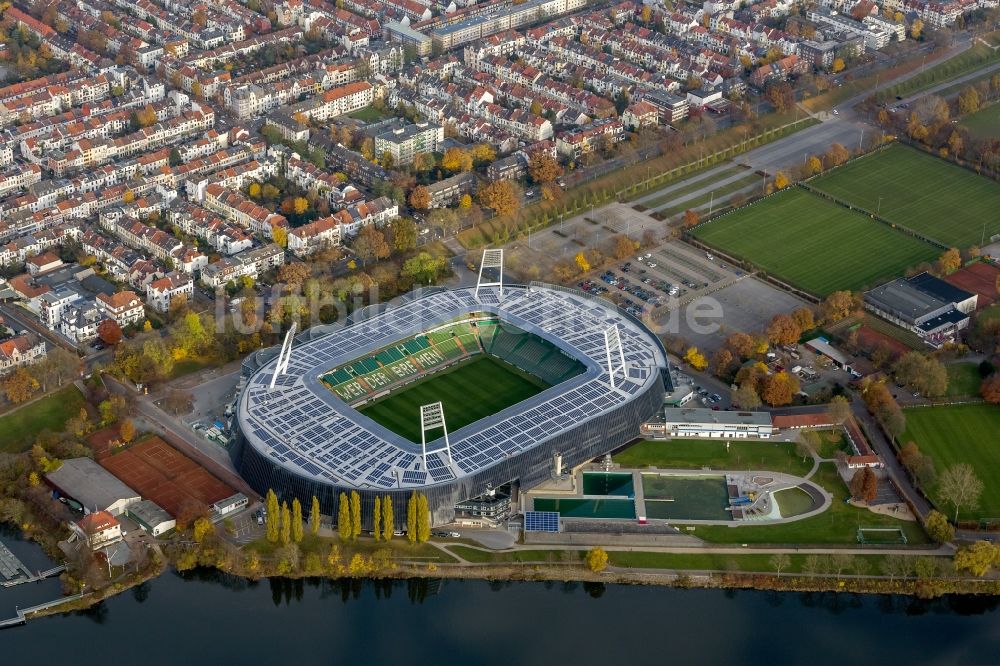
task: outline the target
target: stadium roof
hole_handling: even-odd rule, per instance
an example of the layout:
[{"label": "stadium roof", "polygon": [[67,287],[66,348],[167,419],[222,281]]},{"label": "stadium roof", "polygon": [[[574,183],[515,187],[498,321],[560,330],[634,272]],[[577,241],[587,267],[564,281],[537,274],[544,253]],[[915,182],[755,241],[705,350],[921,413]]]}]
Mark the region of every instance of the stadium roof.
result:
[{"label": "stadium roof", "polygon": [[[239,402],[239,426],[249,445],[292,472],[329,483],[376,490],[430,486],[471,475],[532,448],[550,438],[630,402],[660,378],[667,363],[663,345],[646,328],[607,301],[558,287],[533,284],[530,288],[507,286],[501,300],[497,289],[483,289],[477,302],[473,289],[439,290],[393,307],[369,310],[372,314],[346,326],[326,327],[318,337],[312,329],[299,337],[307,340],[293,349],[287,373],[277,378],[275,389],[268,389],[277,360],[273,358],[250,378]],[[320,382],[327,370],[474,312],[491,313],[525,331],[545,339],[586,366],[585,372],[504,410],[450,433],[451,462],[443,450],[428,454],[425,471],[420,447],[351,408]],[[604,331],[614,323],[619,327],[628,375],[617,379],[612,389],[607,375]]]}]

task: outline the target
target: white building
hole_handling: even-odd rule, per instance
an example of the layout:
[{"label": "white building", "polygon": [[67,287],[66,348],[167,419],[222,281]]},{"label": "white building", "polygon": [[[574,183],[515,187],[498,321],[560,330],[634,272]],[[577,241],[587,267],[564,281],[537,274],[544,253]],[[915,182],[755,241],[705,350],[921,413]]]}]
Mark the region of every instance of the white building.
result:
[{"label": "white building", "polygon": [[770,412],[718,411],[702,408],[672,408],[666,407],[654,419],[641,425],[639,430],[644,436],[658,438],[670,438],[691,437],[702,438],[757,439],[769,439],[774,431]]}]

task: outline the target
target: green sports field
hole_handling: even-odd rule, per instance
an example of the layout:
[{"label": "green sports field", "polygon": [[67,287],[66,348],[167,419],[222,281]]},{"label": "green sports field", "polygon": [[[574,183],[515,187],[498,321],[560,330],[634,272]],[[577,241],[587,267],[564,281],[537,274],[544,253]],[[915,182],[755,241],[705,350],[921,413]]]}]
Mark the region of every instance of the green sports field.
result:
[{"label": "green sports field", "polygon": [[881,152],[858,160],[810,182],[814,187],[865,209],[878,212],[883,218],[916,231],[945,244],[962,248],[981,244],[985,224],[985,238],[1000,232],[1000,217],[995,212],[1000,209],[1000,185],[971,171],[906,146],[896,144]]},{"label": "green sports field", "polygon": [[837,290],[857,290],[903,274],[908,267],[936,258],[941,252],[934,246],[898,232],[859,213],[855,213],[800,188],[792,188],[696,228],[693,233],[697,238],[726,252],[749,261],[777,277],[821,296]]},{"label": "green sports field", "polygon": [[[359,410],[364,414],[387,428],[412,441],[421,442],[419,406],[442,401],[447,427],[451,432],[528,398],[549,387],[546,383],[491,356],[481,354],[407,386]],[[440,431],[428,433],[433,440],[440,436]]]},{"label": "green sports field", "polygon": [[1000,137],[1000,104],[995,103],[990,106],[976,113],[962,119],[961,124],[974,136],[981,138]]},{"label": "green sports field", "polygon": [[[948,468],[958,463],[969,463],[985,485],[978,510],[961,510],[959,519],[1000,519],[1000,407],[986,404],[975,404],[905,409],[907,430],[900,438],[901,442],[915,441],[922,453],[932,457],[938,477]],[[940,505],[935,488],[930,488],[931,499]],[[941,507],[950,518],[954,513],[954,509],[946,505]]]}]

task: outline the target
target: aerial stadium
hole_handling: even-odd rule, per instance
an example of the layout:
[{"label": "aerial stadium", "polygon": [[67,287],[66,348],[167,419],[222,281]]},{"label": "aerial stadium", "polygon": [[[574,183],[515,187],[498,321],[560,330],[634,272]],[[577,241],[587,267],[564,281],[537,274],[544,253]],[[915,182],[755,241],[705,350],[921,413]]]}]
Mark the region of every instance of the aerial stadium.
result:
[{"label": "aerial stadium", "polygon": [[533,283],[526,286],[494,284],[487,286],[423,291],[396,305],[359,310],[342,325],[318,326],[286,339],[285,346],[252,354],[242,363],[245,386],[239,398],[232,455],[237,468],[252,487],[263,494],[268,489],[306,501],[317,495],[324,513],[335,514],[340,493],[356,490],[362,498],[363,522],[370,527],[375,496],[392,498],[397,525],[405,524],[405,503],[413,491],[426,494],[435,526],[453,521],[458,503],[487,496],[509,483],[525,490],[551,477],[555,459],[571,467],[602,455],[637,438],[640,424],[660,407],[669,376],[666,354],[659,340],[643,324],[610,303],[571,289]]}]

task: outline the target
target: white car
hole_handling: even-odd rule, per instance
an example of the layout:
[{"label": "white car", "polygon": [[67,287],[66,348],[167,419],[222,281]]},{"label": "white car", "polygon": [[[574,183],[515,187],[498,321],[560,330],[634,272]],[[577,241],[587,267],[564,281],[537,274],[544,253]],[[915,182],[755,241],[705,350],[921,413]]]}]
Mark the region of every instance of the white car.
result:
[{"label": "white car", "polygon": [[654,268],[658,265],[654,262],[652,261],[650,261],[646,263],[649,268]]},{"label": "white car", "polygon": [[839,111],[836,109],[834,109],[833,112],[834,115],[839,115]]}]

